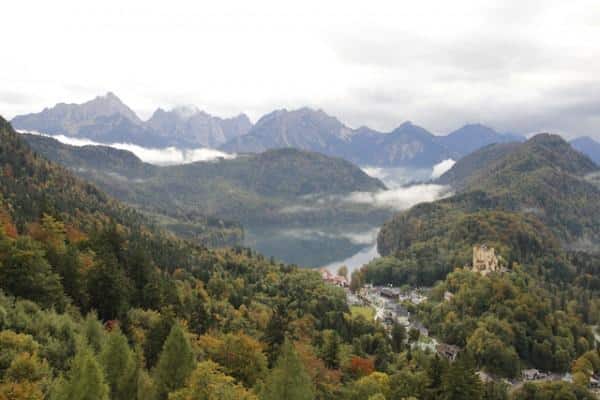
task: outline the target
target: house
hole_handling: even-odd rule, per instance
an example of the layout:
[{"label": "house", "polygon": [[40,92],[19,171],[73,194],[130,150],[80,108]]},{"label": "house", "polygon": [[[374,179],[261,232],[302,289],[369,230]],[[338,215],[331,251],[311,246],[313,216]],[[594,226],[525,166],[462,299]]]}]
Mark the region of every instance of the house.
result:
[{"label": "house", "polygon": [[460,348],[457,346],[443,343],[439,343],[436,347],[436,350],[439,355],[444,357],[450,361],[455,361],[456,358],[460,351]]},{"label": "house", "polygon": [[537,369],[526,369],[522,371],[522,375],[523,379],[527,381],[538,380],[546,378],[547,374],[541,372]]},{"label": "house", "polygon": [[399,289],[385,287],[380,290],[380,295],[383,297],[390,299],[398,300],[399,299],[400,293]]},{"label": "house", "polygon": [[327,283],[335,285],[341,287],[348,287],[348,283],[346,278],[342,276],[336,275],[332,273],[328,270],[324,268],[323,268],[318,271],[322,274],[321,275],[322,279]]},{"label": "house", "polygon": [[594,377],[590,377],[589,383],[588,387],[591,389],[599,389],[600,387],[600,380],[599,380]]},{"label": "house", "polygon": [[445,291],[444,296],[444,301],[447,302],[451,301],[454,296],[454,294],[448,291]]}]

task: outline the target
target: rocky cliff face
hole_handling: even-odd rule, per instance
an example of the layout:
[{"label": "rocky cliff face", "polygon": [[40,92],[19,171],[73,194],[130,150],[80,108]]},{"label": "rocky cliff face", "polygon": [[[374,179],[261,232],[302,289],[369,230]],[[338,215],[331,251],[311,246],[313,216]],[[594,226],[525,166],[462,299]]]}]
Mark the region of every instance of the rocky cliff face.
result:
[{"label": "rocky cliff face", "polygon": [[132,143],[147,147],[157,147],[172,146],[184,148],[217,147],[229,140],[247,133],[252,126],[247,116],[242,114],[228,119],[218,118],[192,107],[179,107],[169,111],[158,109],[148,121],[143,121],[115,95],[111,92],[81,104],[70,104],[60,103],[39,113],[29,114],[15,117],[12,121],[15,129],[37,131],[54,135],[62,134],[67,136],[82,137],[104,143],[123,142]]},{"label": "rocky cliff face", "polygon": [[217,147],[223,144],[228,140],[245,135],[250,129],[253,126],[247,116],[243,114],[232,118],[226,119],[215,117],[194,107],[179,107],[170,111],[166,111],[159,108],[148,121],[147,125],[171,141],[178,144],[182,147]]}]

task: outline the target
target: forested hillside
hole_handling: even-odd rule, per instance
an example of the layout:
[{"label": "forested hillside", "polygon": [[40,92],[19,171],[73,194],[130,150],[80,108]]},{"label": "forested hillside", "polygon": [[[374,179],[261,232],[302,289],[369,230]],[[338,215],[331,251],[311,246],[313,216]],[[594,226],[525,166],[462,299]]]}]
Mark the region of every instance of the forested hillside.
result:
[{"label": "forested hillside", "polygon": [[342,289],[324,285],[318,273],[268,261],[246,249],[210,251],[167,236],[147,225],[142,217],[72,175],[35,155],[6,124],[1,134],[3,194],[0,233],[0,399],[267,399],[362,399],[380,395],[399,400],[411,395],[430,400],[453,391],[457,383],[476,396],[484,391],[468,359],[450,365],[436,357],[407,348],[400,327],[390,338],[381,325],[349,312]]},{"label": "forested hillside", "polygon": [[[546,240],[558,242],[563,249],[597,251],[600,237],[600,190],[584,177],[599,168],[590,160],[574,150],[558,136],[541,134],[520,145],[496,145],[485,148],[461,160],[449,171],[440,178],[442,182],[452,184],[459,194],[427,205],[420,205],[399,215],[384,225],[378,240],[379,252],[384,255],[406,252],[411,253],[413,246],[432,246],[444,251],[445,257],[441,262],[449,268],[464,264],[468,258],[453,259],[449,254],[464,251],[479,241],[509,242],[517,240],[523,243],[525,253],[531,253],[532,243],[541,243]],[[477,216],[486,215],[497,219],[498,212],[509,213],[512,220],[520,220],[519,225],[543,224],[552,233],[546,233],[538,228],[527,229],[523,232],[512,229],[507,230],[508,237],[502,237],[503,224],[493,223]],[[452,233],[469,219],[473,220],[466,236],[453,236],[460,238],[464,246],[446,245],[440,249],[433,241],[446,240],[452,243]],[[542,252],[551,253],[547,246],[541,246]],[[490,230],[499,231],[490,235]]]},{"label": "forested hillside", "polygon": [[[356,191],[376,191],[386,189],[381,181],[370,177],[357,167],[344,160],[295,149],[270,150],[260,154],[240,156],[234,159],[160,167],[153,166],[142,162],[130,153],[98,146],[75,147],[63,144],[51,138],[32,135],[23,135],[36,152],[68,168],[73,172],[93,182],[113,196],[157,217],[163,225],[189,238],[197,227],[213,226],[232,229],[236,226],[229,221],[240,221],[244,224],[259,225],[290,223],[301,223],[305,226],[317,223],[376,221],[380,223],[389,216],[389,211],[374,208],[366,204],[354,204],[332,200]],[[326,203],[317,203],[319,197]]]},{"label": "forested hillside", "polygon": [[[246,249],[211,251],[168,236],[147,225],[145,219],[62,169],[36,156],[6,124],[1,135],[3,194],[0,233],[0,399],[159,399],[338,399],[359,400],[372,398],[405,399],[472,398],[495,399],[506,397],[507,389],[502,383],[482,383],[475,373],[475,359],[466,354],[453,363],[409,345],[414,340],[397,324],[389,335],[381,325],[349,310],[342,289],[324,285],[318,273],[268,261]],[[563,382],[555,387],[527,386],[527,390],[575,392],[578,400],[591,398],[584,389]],[[512,398],[526,400],[527,392],[517,392]],[[588,336],[584,329],[578,335]]]},{"label": "forested hillside", "polygon": [[[418,205],[396,216],[382,227],[378,240],[379,251],[385,256],[370,263],[354,274],[353,285],[365,283],[423,286],[433,286],[428,300],[413,308],[432,334],[443,342],[456,345],[473,358],[477,368],[498,377],[516,378],[523,369],[531,368],[558,373],[572,372],[574,381],[581,387],[587,387],[590,377],[600,366],[593,329],[600,321],[599,237],[600,221],[600,191],[584,178],[598,168],[590,160],[574,150],[558,136],[539,135],[520,145],[495,145],[483,149],[458,162],[442,179],[455,185],[458,194],[432,203]],[[495,248],[500,270],[485,276],[472,270],[473,246],[482,244]],[[544,389],[530,387],[515,391],[516,396],[528,394],[529,398],[551,398],[563,389],[549,384]]]}]

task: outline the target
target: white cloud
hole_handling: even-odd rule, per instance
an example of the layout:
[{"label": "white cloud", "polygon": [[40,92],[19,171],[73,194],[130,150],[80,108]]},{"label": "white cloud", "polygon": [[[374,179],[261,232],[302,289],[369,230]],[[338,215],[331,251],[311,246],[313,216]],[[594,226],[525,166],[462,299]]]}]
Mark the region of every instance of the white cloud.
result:
[{"label": "white cloud", "polygon": [[448,186],[432,184],[421,184],[402,188],[398,188],[385,191],[373,192],[355,192],[349,195],[345,200],[349,202],[365,204],[370,204],[379,207],[391,208],[397,210],[404,210],[422,202],[429,202],[434,201],[451,193]]},{"label": "white cloud", "polygon": [[395,167],[384,167],[386,168],[378,167],[365,166],[361,167],[364,172],[370,176],[380,179],[388,188],[394,189],[401,188],[410,183],[421,182],[428,181],[431,177],[431,169],[425,168]]},{"label": "white cloud", "polygon": [[435,179],[438,178],[450,169],[456,162],[452,159],[446,159],[435,165],[434,164],[433,170],[431,176],[431,178]]},{"label": "white cloud", "polygon": [[230,159],[235,158],[235,154],[231,154],[208,148],[189,149],[180,149],[173,147],[161,148],[147,148],[132,144],[124,143],[103,144],[87,139],[76,138],[63,135],[50,135],[33,131],[26,132],[43,136],[51,137],[62,143],[78,147],[89,145],[105,146],[128,151],[136,155],[140,159],[145,162],[157,165],[170,165],[183,164],[201,161],[213,161],[221,158],[226,159]]}]

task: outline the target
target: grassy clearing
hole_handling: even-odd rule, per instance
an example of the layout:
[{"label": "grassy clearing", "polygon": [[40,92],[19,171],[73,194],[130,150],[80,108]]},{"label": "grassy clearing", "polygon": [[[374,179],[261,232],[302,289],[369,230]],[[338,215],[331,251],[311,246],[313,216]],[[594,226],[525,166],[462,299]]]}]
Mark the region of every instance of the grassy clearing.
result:
[{"label": "grassy clearing", "polygon": [[369,320],[373,320],[375,314],[374,311],[371,307],[365,306],[351,306],[350,309],[353,316],[362,315],[365,319]]}]

